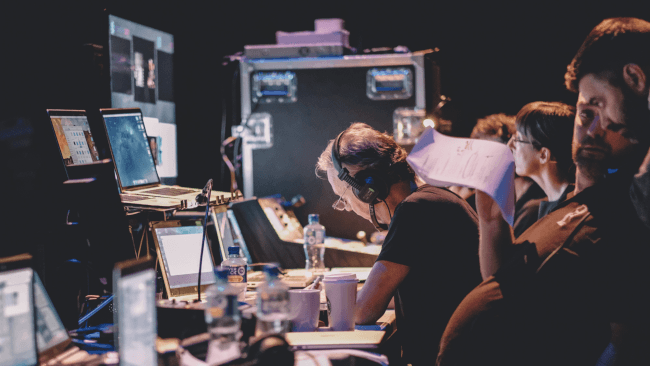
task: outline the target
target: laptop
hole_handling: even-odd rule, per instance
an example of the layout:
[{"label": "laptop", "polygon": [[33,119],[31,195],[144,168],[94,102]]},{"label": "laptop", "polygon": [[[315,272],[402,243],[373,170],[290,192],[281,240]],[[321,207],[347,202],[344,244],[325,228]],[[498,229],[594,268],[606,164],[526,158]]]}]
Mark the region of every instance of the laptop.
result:
[{"label": "laptop", "polygon": [[[202,190],[200,189],[162,185],[155,166],[147,135],[141,110],[137,108],[131,109],[100,109],[108,139],[110,149],[115,165],[119,185],[122,193],[172,198],[179,200],[193,201]],[[213,191],[211,195],[211,202],[217,202],[217,196],[226,193]]]},{"label": "laptop", "polygon": [[0,366],[27,365],[37,365],[38,359],[37,355],[35,329],[33,325],[35,317],[34,300],[34,273],[30,266],[31,256],[27,254],[14,256],[0,259]]},{"label": "laptop", "polygon": [[142,259],[135,259],[117,263],[113,272],[113,288],[115,296],[114,301],[115,308],[114,317],[114,332],[116,349],[119,353],[119,365],[128,365],[156,366],[158,362],[155,344],[157,333],[157,321],[155,301],[156,285],[156,272],[154,268],[155,261],[150,257]]},{"label": "laptop", "polygon": [[[155,245],[168,299],[179,301],[192,301],[197,299],[198,289],[198,274],[203,232],[202,220],[172,220],[168,221],[151,222],[151,228]],[[201,276],[201,293],[204,294],[207,287],[215,282],[213,257],[209,240],[206,238],[202,259]]]},{"label": "laptop", "polygon": [[[90,129],[87,116],[85,110],[71,110],[49,109],[47,111],[51,121],[53,130],[56,137],[59,150],[68,179],[83,179],[97,176],[102,169],[101,164],[112,163],[109,159],[100,160],[94,137]],[[121,201],[125,204],[149,207],[149,206],[166,208],[181,207],[180,199],[174,199],[128,194],[120,194]]]},{"label": "laptop", "polygon": [[385,331],[368,331],[357,330],[353,331],[332,331],[310,332],[289,332],[284,335],[292,350],[314,350],[337,349],[378,349],[386,333]]},{"label": "laptop", "polygon": [[217,235],[219,239],[219,249],[222,260],[228,258],[227,252],[229,247],[236,246],[240,248],[240,257],[245,259],[247,263],[252,263],[251,257],[242,235],[239,227],[232,211],[225,206],[218,206],[213,208],[210,213],[212,222],[215,224],[217,231]]},{"label": "laptop", "polygon": [[74,345],[66,330],[53,305],[37,273],[34,273],[34,290],[36,317],[36,335],[39,363],[50,365],[99,365],[105,360],[105,355],[90,354]]}]

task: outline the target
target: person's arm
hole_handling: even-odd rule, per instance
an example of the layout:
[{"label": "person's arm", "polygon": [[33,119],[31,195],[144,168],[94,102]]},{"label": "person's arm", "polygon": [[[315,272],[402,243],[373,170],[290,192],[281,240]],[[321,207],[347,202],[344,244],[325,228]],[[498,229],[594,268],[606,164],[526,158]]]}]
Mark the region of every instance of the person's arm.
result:
[{"label": "person's arm", "polygon": [[650,340],[650,335],[647,328],[637,324],[633,324],[611,323],[612,333],[611,342],[615,350],[614,365],[618,366],[627,365],[646,365],[650,364],[650,353],[647,349],[647,345]]},{"label": "person's arm", "polygon": [[650,228],[650,150],[645,158],[645,159],[638,172],[634,177],[630,191],[630,196],[633,204],[639,217],[646,227]]},{"label": "person's arm", "polygon": [[383,315],[386,310],[389,303],[400,283],[404,280],[408,273],[410,268],[408,266],[387,261],[379,260],[374,265],[365,283],[357,296],[357,302],[355,312],[355,320],[356,324],[366,324],[373,323]]},{"label": "person's arm", "polygon": [[476,206],[479,219],[479,259],[481,274],[484,280],[493,275],[505,261],[508,250],[513,245],[513,234],[512,229],[502,216],[501,211],[497,203],[488,195],[482,191],[476,190]]}]

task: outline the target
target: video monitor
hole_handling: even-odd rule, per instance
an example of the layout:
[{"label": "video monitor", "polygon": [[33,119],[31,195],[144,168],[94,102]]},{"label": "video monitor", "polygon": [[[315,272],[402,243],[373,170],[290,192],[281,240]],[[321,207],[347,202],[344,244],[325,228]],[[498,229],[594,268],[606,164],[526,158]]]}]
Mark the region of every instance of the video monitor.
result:
[{"label": "video monitor", "polygon": [[173,64],[174,40],[173,35],[145,26],[109,14],[109,50],[111,85],[111,102],[113,108],[140,108],[145,116],[155,118],[164,123],[175,123],[175,108],[173,86]]}]

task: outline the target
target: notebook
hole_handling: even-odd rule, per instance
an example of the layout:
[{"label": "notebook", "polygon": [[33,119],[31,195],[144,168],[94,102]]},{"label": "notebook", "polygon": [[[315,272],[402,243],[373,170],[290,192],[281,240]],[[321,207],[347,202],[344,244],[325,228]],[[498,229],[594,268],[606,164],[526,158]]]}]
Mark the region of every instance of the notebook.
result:
[{"label": "notebook", "polygon": [[0,366],[19,365],[36,365],[38,360],[37,355],[34,322],[35,317],[34,300],[34,271],[29,267],[31,256],[27,254],[0,259]]},{"label": "notebook", "polygon": [[227,253],[229,247],[236,246],[240,248],[240,257],[245,259],[247,263],[252,263],[251,257],[242,235],[239,227],[232,211],[225,206],[220,206],[212,208],[211,215],[212,222],[216,225],[219,242],[219,249],[222,260],[229,257]]},{"label": "notebook", "polygon": [[[86,112],[82,110],[67,110],[47,109],[51,121],[53,130],[57,140],[59,150],[68,179],[81,179],[95,177],[101,173],[101,164],[112,163],[109,159],[100,160],[95,141],[89,126]],[[161,207],[180,207],[180,199],[172,199],[122,193],[120,196],[122,203],[131,205]]]},{"label": "notebook", "polygon": [[66,365],[70,364],[81,365],[100,365],[104,359],[104,355],[90,354],[74,345],[56,311],[37,273],[34,273],[34,291],[36,315],[36,335],[38,354],[40,364],[57,365]]},{"label": "notebook", "polygon": [[[113,159],[121,192],[133,194],[172,198],[179,200],[193,201],[202,190],[193,188],[165,186],[161,184],[153,159],[142,115],[140,108],[132,109],[100,109],[108,139],[110,149]],[[217,202],[217,195],[224,192],[213,192],[211,196],[211,202]]]},{"label": "notebook", "polygon": [[331,349],[373,349],[378,348],[385,335],[385,331],[364,331],[356,330],[354,331],[333,331],[311,332],[292,332],[286,333],[285,337],[288,343],[293,350],[308,350]]},{"label": "notebook", "polygon": [[156,273],[154,269],[154,260],[150,257],[142,259],[136,259],[117,263],[113,272],[113,287],[115,296],[114,301],[115,308],[114,317],[114,332],[116,349],[119,353],[119,365],[157,366],[157,353],[155,347],[157,333],[155,297],[156,289]]},{"label": "notebook", "polygon": [[[163,278],[168,298],[179,301],[192,301],[197,299],[198,287],[198,275],[203,229],[201,220],[191,220],[185,221],[173,220],[169,221],[152,222],[151,225],[158,258],[162,270]],[[201,291],[203,295],[209,285],[215,283],[213,258],[210,243],[206,237],[201,270]]]}]

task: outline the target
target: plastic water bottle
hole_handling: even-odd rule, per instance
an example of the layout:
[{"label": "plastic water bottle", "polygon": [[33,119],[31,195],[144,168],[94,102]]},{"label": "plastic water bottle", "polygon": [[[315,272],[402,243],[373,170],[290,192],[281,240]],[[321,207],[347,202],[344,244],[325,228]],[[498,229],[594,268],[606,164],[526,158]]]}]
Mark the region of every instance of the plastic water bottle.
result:
[{"label": "plastic water bottle", "polygon": [[278,334],[282,335],[288,330],[290,322],[290,313],[289,286],[279,279],[279,275],[280,271],[277,265],[266,265],[264,269],[266,277],[266,281],[259,285],[257,289],[257,321],[256,336],[262,336],[270,334]]},{"label": "plastic water bottle", "polygon": [[319,223],[319,214],[310,214],[308,217],[309,224],[304,228],[304,248],[306,260],[305,268],[309,275],[322,275],[325,269],[324,262],[324,258],[325,246],[324,242],[325,234],[325,227]]},{"label": "plastic water bottle", "polygon": [[228,280],[234,287],[238,289],[238,301],[245,301],[245,294],[247,287],[247,265],[245,260],[240,257],[240,248],[236,246],[232,246],[228,248],[228,258],[222,262],[221,266],[228,268],[229,272],[228,276]]},{"label": "plastic water bottle", "polygon": [[228,282],[229,273],[229,269],[221,266],[215,269],[215,273],[216,283],[206,290],[206,301],[205,318],[208,330],[213,341],[217,340],[223,345],[233,342],[237,342],[241,336],[241,315],[238,308],[237,294],[239,290]]}]

